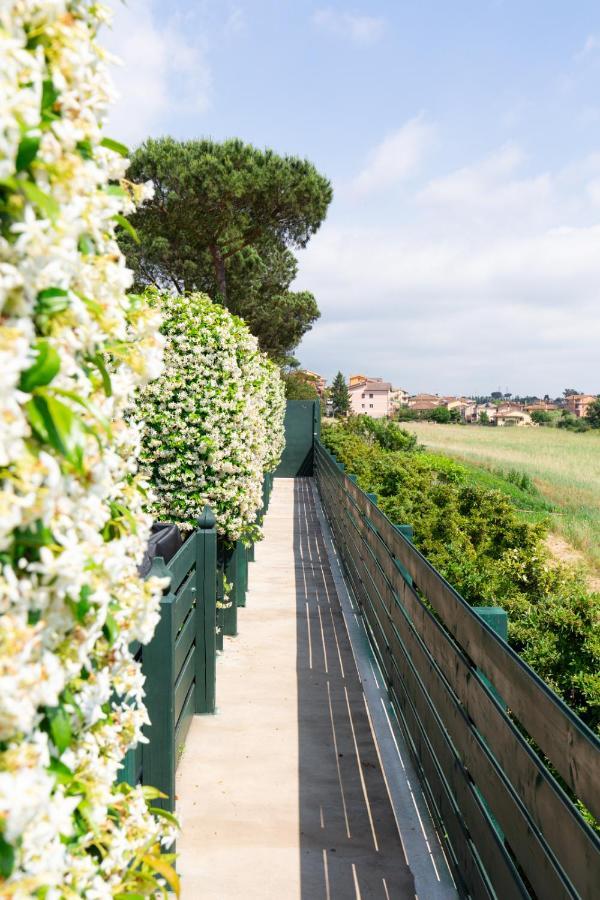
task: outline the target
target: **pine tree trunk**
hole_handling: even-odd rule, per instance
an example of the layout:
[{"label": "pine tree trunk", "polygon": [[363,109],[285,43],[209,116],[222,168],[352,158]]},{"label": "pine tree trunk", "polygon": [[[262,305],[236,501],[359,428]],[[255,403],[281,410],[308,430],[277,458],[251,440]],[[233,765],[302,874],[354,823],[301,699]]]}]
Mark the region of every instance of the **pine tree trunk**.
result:
[{"label": "pine tree trunk", "polygon": [[227,284],[226,277],[225,262],[220,252],[219,248],[215,246],[211,246],[210,251],[213,262],[214,272],[220,297],[220,301],[224,307],[228,307],[227,298]]}]

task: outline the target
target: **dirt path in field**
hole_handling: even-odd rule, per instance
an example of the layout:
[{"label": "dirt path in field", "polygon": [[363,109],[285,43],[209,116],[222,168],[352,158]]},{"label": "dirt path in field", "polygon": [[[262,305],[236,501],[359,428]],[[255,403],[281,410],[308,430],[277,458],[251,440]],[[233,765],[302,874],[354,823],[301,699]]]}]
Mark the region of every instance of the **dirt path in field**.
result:
[{"label": "dirt path in field", "polygon": [[[556,561],[569,565],[580,567],[586,569],[586,561],[584,555],[578,550],[571,545],[563,538],[556,534],[550,534],[546,539],[546,545],[549,551]],[[590,590],[600,592],[600,576],[591,574],[587,574],[587,582]]]}]

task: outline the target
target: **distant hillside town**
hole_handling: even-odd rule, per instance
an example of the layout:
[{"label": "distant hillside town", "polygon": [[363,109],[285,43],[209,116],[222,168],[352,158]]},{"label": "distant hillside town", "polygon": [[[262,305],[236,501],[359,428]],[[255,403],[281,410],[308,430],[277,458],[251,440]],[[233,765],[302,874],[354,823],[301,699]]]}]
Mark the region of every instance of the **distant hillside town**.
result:
[{"label": "distant hillside town", "polygon": [[[367,415],[376,418],[390,417],[399,419],[428,418],[442,422],[478,423],[500,426],[526,426],[544,424],[545,420],[563,414],[581,420],[586,420],[591,407],[598,399],[598,395],[582,393],[572,389],[566,389],[561,397],[551,399],[547,394],[543,399],[534,396],[518,397],[496,391],[487,396],[471,397],[423,393],[411,393],[404,388],[396,387],[384,378],[352,373],[346,382],[349,399],[348,413]],[[325,405],[327,414],[333,415],[332,389],[323,376],[308,370],[300,370],[294,375],[312,386]]]}]

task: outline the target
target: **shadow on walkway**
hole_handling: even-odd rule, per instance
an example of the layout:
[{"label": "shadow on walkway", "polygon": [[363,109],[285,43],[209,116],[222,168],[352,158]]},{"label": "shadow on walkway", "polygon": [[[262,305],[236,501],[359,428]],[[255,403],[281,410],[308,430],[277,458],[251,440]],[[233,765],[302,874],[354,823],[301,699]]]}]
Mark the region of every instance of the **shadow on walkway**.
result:
[{"label": "shadow on walkway", "polygon": [[297,478],[294,487],[294,543],[297,625],[297,649],[301,900],[353,900],[392,900],[415,897],[414,881],[401,842],[369,718],[369,714],[329,564],[309,479]]}]

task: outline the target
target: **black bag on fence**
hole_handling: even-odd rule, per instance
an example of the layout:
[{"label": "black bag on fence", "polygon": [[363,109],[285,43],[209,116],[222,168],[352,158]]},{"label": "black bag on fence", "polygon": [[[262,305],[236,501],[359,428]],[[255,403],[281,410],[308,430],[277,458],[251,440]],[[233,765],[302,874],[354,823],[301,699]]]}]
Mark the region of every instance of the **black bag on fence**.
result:
[{"label": "black bag on fence", "polygon": [[172,523],[164,523],[158,522],[153,524],[151,534],[148,541],[148,545],[138,570],[140,576],[144,577],[149,573],[154,557],[162,557],[166,563],[171,559],[182,545],[183,541],[178,527]]}]

